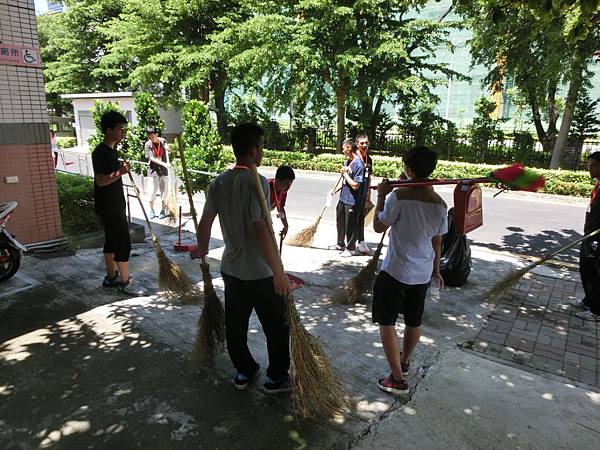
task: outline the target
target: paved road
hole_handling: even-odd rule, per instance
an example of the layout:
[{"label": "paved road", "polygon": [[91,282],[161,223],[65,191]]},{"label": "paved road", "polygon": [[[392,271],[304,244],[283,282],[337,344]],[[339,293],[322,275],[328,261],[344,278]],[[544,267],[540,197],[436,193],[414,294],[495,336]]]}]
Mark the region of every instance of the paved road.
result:
[{"label": "paved road", "polygon": [[[494,198],[492,192],[484,192],[484,226],[469,234],[472,243],[492,249],[533,256],[541,256],[578,238],[581,234],[586,207],[585,201],[569,198],[561,199],[554,196],[542,196],[506,193]],[[333,187],[337,179],[336,174],[317,174],[301,172],[298,177],[289,195],[287,208],[290,218],[314,219],[322,208],[327,191]],[[73,163],[65,167],[60,160],[58,168],[91,175],[91,163],[87,162],[86,155],[65,154],[65,161]],[[453,187],[444,187],[435,188],[449,205],[453,204],[452,195]],[[557,258],[564,261],[577,262],[578,249],[574,249]],[[323,220],[331,223],[335,223],[334,208],[328,208]],[[261,172],[266,176],[274,176],[274,170],[270,168],[262,168]]]}]

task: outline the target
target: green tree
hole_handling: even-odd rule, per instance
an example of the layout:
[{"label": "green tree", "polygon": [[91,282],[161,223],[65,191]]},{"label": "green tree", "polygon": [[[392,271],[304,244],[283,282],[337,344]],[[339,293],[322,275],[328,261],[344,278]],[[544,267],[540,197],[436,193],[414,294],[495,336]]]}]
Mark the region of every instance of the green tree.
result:
[{"label": "green tree", "polygon": [[221,29],[219,19],[229,11],[235,11],[237,2],[232,0],[128,0],[119,16],[114,18],[102,29],[103,35],[110,43],[101,61],[100,70],[126,79],[131,88],[148,91],[160,96],[167,103],[174,105],[182,103],[181,91],[185,90],[189,98],[212,102],[216,113],[219,132],[224,136],[226,132],[227,120],[225,106],[225,95],[229,80],[222,57],[217,48],[210,45],[210,36]]},{"label": "green tree", "polygon": [[[219,135],[211,120],[208,107],[203,102],[196,100],[189,100],[183,108],[183,142],[186,161],[189,168],[209,172],[221,172],[225,167],[227,163],[224,155],[222,146]],[[192,189],[196,192],[201,190],[205,190],[212,178],[211,176],[191,173],[190,178]]]},{"label": "green tree", "polygon": [[[559,86],[561,82],[568,84],[568,88],[560,127],[552,152],[551,169],[558,168],[562,163],[562,156],[570,129],[577,97],[588,76],[587,68],[594,53],[600,45],[600,31],[597,25],[600,21],[600,2],[591,0],[529,0],[521,2],[515,2],[507,0],[458,0],[459,10],[469,15],[475,28],[480,24],[493,28],[493,24],[501,24],[504,28],[504,32],[498,32],[500,45],[494,42],[496,36],[492,29],[481,33],[482,47],[487,49],[488,60],[493,57],[497,59],[499,70],[506,63],[506,73],[515,76],[516,83],[525,83],[526,79],[520,79],[529,72],[534,75],[533,85],[535,89],[548,83],[545,89],[548,107],[552,109],[552,98],[556,92],[555,83]],[[520,64],[520,71],[513,73],[510,66],[514,64]],[[548,60],[541,59],[541,71],[537,59],[539,54]],[[529,35],[538,36],[531,44],[527,44],[530,39]],[[536,108],[532,106],[532,112],[535,120]],[[528,51],[524,44],[530,45],[532,51]],[[550,119],[557,112],[551,110]],[[536,101],[541,104],[539,94]],[[536,127],[539,137],[540,131],[536,123]],[[502,69],[497,73],[502,76]]]},{"label": "green tree", "polygon": [[496,103],[492,100],[485,97],[480,97],[475,103],[474,108],[476,115],[473,120],[473,122],[469,127],[469,132],[471,144],[476,157],[479,162],[485,162],[486,155],[489,147],[490,140],[501,138],[502,133],[499,127],[501,121],[491,116],[496,108]]},{"label": "green tree", "polygon": [[600,117],[598,117],[597,109],[600,102],[600,97],[592,101],[586,88],[580,94],[575,108],[571,130],[571,135],[583,142],[584,139],[596,136],[600,131]]},{"label": "green tree", "polygon": [[126,0],[66,0],[66,12],[38,16],[38,25],[46,93],[53,99],[57,99],[59,94],[69,92],[103,92],[116,91],[124,85],[122,74],[104,71],[99,65],[100,57],[107,52],[108,38],[98,30],[106,23],[119,15]]},{"label": "green tree", "polygon": [[[306,0],[271,2],[259,2],[245,0],[240,2],[239,15],[222,19],[225,29],[214,38],[214,46],[227,55],[229,73],[243,86],[256,88],[265,99],[267,108],[275,107],[281,112],[288,112],[292,103],[299,112],[308,107],[319,108],[335,104],[338,146],[345,137],[347,107],[353,100],[361,104],[359,116],[363,116],[376,125],[381,113],[381,106],[385,100],[394,100],[394,94],[400,91],[405,92],[409,82],[439,73],[451,73],[444,66],[431,64],[427,59],[444,40],[444,33],[439,23],[409,18],[409,13],[426,1],[410,0],[392,2],[385,0],[355,1],[339,0]],[[367,96],[373,103],[367,105]]]}]

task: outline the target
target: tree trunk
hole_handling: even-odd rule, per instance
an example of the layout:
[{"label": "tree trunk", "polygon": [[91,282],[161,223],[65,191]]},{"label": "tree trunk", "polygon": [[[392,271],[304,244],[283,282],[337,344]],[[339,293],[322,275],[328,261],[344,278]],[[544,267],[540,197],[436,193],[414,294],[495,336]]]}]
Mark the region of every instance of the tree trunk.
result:
[{"label": "tree trunk", "polygon": [[377,127],[379,123],[381,111],[384,99],[383,95],[380,95],[377,99],[371,118],[370,128],[369,135],[369,140],[375,143],[377,138],[378,138],[377,133]]},{"label": "tree trunk", "polygon": [[556,127],[557,121],[559,117],[559,114],[556,103],[556,99],[557,83],[553,83],[552,87],[549,87],[547,100],[548,104],[548,124],[547,135],[552,136],[557,135],[558,131]]},{"label": "tree trunk", "polygon": [[228,123],[227,112],[225,106],[225,91],[226,91],[224,83],[222,83],[215,86],[214,99],[215,97],[215,111],[217,118],[217,129],[222,141],[225,142],[227,138],[227,127]]},{"label": "tree trunk", "polygon": [[555,143],[550,165],[550,169],[556,169],[560,168],[563,162],[563,155],[572,122],[574,110],[582,80],[583,65],[580,63],[578,69],[570,81],[564,111],[558,136]]},{"label": "tree trunk", "polygon": [[337,144],[336,152],[341,150],[342,144],[345,138],[345,113],[346,107],[345,103],[346,99],[346,90],[343,82],[342,86],[338,88],[336,92],[337,114],[337,133],[336,146]]}]

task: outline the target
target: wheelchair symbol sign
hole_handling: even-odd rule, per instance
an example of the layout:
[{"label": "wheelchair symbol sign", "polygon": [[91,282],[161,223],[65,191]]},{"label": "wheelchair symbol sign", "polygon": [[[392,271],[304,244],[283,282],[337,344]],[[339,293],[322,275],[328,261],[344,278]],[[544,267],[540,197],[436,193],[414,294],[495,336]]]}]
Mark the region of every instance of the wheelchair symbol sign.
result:
[{"label": "wheelchair symbol sign", "polygon": [[39,64],[39,57],[37,53],[37,51],[29,49],[23,49],[22,54],[23,58],[23,62],[29,65],[35,65]]}]

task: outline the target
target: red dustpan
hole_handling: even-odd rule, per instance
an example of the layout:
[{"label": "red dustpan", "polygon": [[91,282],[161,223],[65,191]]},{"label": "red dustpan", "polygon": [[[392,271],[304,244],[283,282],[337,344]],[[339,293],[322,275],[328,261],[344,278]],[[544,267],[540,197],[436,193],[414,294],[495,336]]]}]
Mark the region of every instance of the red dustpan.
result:
[{"label": "red dustpan", "polygon": [[[292,290],[302,287],[305,283],[302,279],[294,275],[287,273],[286,274],[289,280]],[[283,238],[284,237],[280,237],[280,242],[279,246],[280,256],[282,252]]]}]

